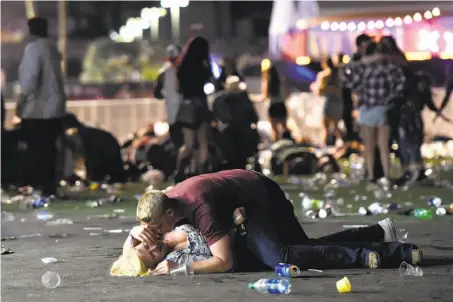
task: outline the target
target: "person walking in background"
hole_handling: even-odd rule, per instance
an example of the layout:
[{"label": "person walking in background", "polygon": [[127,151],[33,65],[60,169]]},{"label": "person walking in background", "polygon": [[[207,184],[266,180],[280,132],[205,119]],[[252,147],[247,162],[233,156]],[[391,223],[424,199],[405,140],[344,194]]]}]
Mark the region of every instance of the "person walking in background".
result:
[{"label": "person walking in background", "polygon": [[316,80],[311,86],[312,91],[317,95],[323,96],[325,97],[324,110],[324,119],[323,123],[324,127],[323,141],[327,146],[329,143],[329,136],[332,127],[337,138],[342,138],[342,134],[338,126],[339,121],[342,119],[343,113],[343,104],[341,87],[340,78],[331,58],[330,57],[323,60],[322,65],[322,71],[318,73]]},{"label": "person walking in background", "polygon": [[379,146],[380,156],[384,172],[385,179],[388,180],[390,173],[390,150],[389,146],[390,130],[389,123],[387,119],[387,112],[390,104],[396,101],[404,91],[406,79],[403,70],[391,61],[382,57],[382,54],[377,53],[377,44],[373,42],[368,45],[366,52],[366,57],[354,64],[350,64],[345,72],[346,79],[345,83],[354,92],[358,95],[359,119],[362,137],[365,147],[364,155],[366,166],[368,180],[372,182],[376,181],[374,175],[375,153],[376,144]]},{"label": "person walking in background", "polygon": [[290,132],[287,126],[287,109],[285,104],[286,94],[284,90],[284,85],[277,69],[272,62],[271,65],[263,72],[262,83],[262,92],[264,96],[262,100],[269,100],[270,103],[268,111],[268,115],[270,119],[273,141],[275,142],[285,138],[292,139]]},{"label": "person walking in background", "polygon": [[169,130],[170,136],[176,148],[180,148],[183,143],[182,131],[179,123],[177,123],[176,118],[182,98],[178,90],[177,71],[177,61],[182,49],[177,45],[169,45],[166,50],[167,52],[167,61],[159,72],[157,83],[154,93],[155,97],[159,99],[165,99],[167,122],[169,126]]},{"label": "person walking in background", "polygon": [[20,96],[16,106],[16,115],[21,121],[21,139],[26,143],[27,148],[23,153],[23,185],[27,185],[42,191],[43,195],[56,195],[57,183],[57,164],[58,148],[62,148],[63,126],[63,117],[66,111],[66,96],[64,90],[63,76],[61,68],[61,57],[56,46],[48,37],[48,25],[46,19],[37,17],[28,20],[28,24],[31,40],[26,46],[19,69]]},{"label": "person walking in background", "polygon": [[179,83],[179,91],[182,96],[182,101],[177,114],[176,121],[180,123],[182,128],[184,144],[178,156],[178,160],[175,178],[175,182],[179,182],[185,179],[186,176],[185,171],[192,159],[195,153],[195,148],[198,142],[198,174],[206,173],[209,165],[209,151],[210,129],[211,113],[208,108],[207,97],[204,91],[204,85],[211,80],[212,75],[209,57],[209,45],[207,40],[202,37],[196,37],[188,42],[179,60],[179,64],[177,72],[177,76]]}]

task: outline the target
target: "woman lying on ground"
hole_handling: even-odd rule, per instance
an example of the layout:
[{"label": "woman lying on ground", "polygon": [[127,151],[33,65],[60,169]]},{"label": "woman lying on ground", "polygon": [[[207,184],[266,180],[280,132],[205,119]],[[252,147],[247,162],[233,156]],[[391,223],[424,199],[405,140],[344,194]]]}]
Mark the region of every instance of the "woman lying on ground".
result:
[{"label": "woman lying on ground", "polygon": [[132,229],[123,247],[123,253],[117,261],[116,260],[111,269],[111,275],[120,276],[138,276],[161,275],[167,275],[170,273],[167,268],[166,261],[174,262],[183,266],[193,262],[209,259],[212,255],[205,239],[201,236],[200,232],[191,225],[188,221],[184,219],[176,226],[172,232],[165,234],[161,244],[151,247],[137,240],[134,235],[139,232],[141,226],[137,226]]},{"label": "woman lying on ground", "polygon": [[[164,235],[161,244],[154,246],[149,246],[142,242],[136,239],[141,230],[142,226],[137,226],[132,229],[123,247],[123,253],[117,261],[112,266],[110,274],[113,276],[135,276],[170,275],[170,263],[175,263],[188,273],[189,268],[188,265],[194,262],[206,260],[213,257],[207,242],[197,229],[191,225],[187,219],[181,219],[172,231]],[[269,269],[266,265],[257,259],[250,259],[249,253],[242,257],[244,250],[240,240],[241,236],[238,236],[239,240],[232,240],[236,243],[234,248],[235,260],[234,270],[239,271],[263,271]],[[385,261],[386,267],[394,266],[403,261],[406,261],[415,265],[420,263],[422,256],[420,250],[414,249],[412,253],[412,258],[408,259],[402,253],[396,253],[387,259],[381,259],[381,261]],[[377,268],[380,256],[377,252],[370,252],[368,263],[368,268]],[[349,243],[337,244],[347,246],[354,248],[365,246],[378,249],[379,243]],[[242,214],[245,216],[245,212],[239,212]],[[315,263],[312,267],[316,267]]]}]

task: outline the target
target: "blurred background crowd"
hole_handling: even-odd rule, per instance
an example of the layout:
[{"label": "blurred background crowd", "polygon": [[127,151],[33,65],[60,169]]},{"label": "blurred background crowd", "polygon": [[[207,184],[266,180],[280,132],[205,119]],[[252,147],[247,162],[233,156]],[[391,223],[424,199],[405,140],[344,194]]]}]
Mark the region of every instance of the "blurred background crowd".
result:
[{"label": "blurred background crowd", "polygon": [[[149,7],[140,2],[32,2],[2,2],[2,187],[13,187],[20,191],[39,189],[44,196],[57,195],[60,182],[91,181],[123,184],[127,182],[172,180],[177,183],[193,175],[233,168],[252,169],[275,175],[309,175],[319,172],[339,172],[337,160],[355,154],[364,155],[364,182],[400,185],[424,181],[426,174],[421,146],[428,140],[448,141],[446,148],[453,151],[451,140],[453,113],[450,101],[453,87],[453,23],[452,10],[432,2],[418,2],[414,5],[396,1],[390,6],[357,8],[357,2],[347,3],[340,7],[334,2],[299,1],[249,2],[192,2],[182,1],[158,1]],[[396,176],[390,172],[394,156],[399,159],[401,174]],[[87,43],[70,37],[83,36]]]}]

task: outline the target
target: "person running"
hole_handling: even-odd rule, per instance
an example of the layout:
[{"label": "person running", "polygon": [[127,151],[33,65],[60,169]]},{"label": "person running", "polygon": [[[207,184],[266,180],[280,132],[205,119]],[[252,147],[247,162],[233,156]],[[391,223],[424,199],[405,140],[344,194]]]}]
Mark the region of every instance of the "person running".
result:
[{"label": "person running", "polygon": [[[349,230],[316,239],[310,239],[305,233],[294,214],[294,208],[276,182],[256,172],[243,170],[229,170],[190,178],[165,192],[155,190],[146,192],[139,201],[137,208],[137,218],[142,224],[142,229],[135,238],[151,247],[160,243],[159,236],[170,232],[178,222],[185,218],[196,228],[207,241],[212,257],[208,259],[191,263],[195,273],[221,273],[234,269],[233,253],[231,247],[233,241],[229,233],[233,213],[237,208],[244,207],[247,217],[245,225],[246,235],[235,237],[234,246],[247,248],[239,257],[238,267],[243,269],[252,263],[258,263],[265,267],[274,269],[275,265],[282,262],[296,265],[302,269],[308,269],[314,265],[321,269],[396,267],[403,261],[418,264],[421,260],[421,250],[414,245],[397,242],[396,234],[391,220],[387,219],[368,227]],[[168,261],[161,268],[167,272],[179,265]]]}]

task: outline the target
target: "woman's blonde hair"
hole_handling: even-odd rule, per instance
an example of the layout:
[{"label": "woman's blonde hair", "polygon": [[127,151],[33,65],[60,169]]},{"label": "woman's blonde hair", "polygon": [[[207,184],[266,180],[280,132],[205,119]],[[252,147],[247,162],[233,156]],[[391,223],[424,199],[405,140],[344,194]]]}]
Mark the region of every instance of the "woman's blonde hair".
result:
[{"label": "woman's blonde hair", "polygon": [[135,252],[133,248],[127,248],[123,253],[113,264],[110,271],[110,275],[115,276],[127,276],[131,277],[138,276],[147,276],[151,275],[151,273],[138,256]]}]

